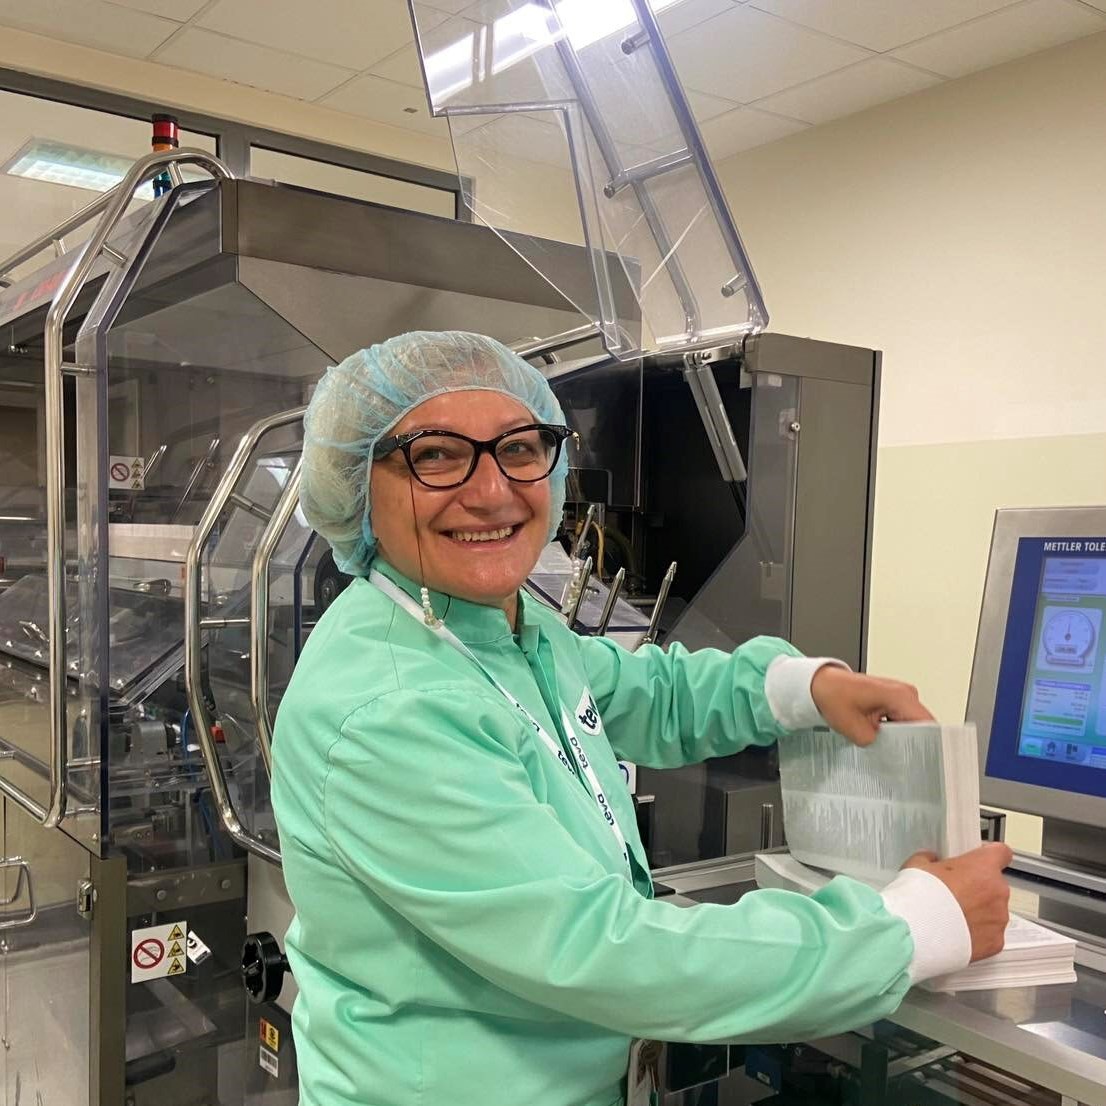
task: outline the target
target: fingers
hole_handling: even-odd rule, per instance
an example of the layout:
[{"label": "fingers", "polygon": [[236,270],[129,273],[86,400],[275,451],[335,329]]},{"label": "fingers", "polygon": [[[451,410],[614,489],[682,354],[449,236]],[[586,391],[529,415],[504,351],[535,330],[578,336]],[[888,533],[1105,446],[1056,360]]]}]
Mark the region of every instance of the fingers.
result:
[{"label": "fingers", "polygon": [[933,716],[920,701],[917,688],[912,685],[893,680],[882,680],[878,681],[883,687],[883,702],[881,709],[888,720],[905,722],[933,720]]},{"label": "fingers", "polygon": [[1009,866],[1013,859],[1013,850],[1003,842],[990,842],[982,845],[979,851],[999,869],[1004,869]]}]

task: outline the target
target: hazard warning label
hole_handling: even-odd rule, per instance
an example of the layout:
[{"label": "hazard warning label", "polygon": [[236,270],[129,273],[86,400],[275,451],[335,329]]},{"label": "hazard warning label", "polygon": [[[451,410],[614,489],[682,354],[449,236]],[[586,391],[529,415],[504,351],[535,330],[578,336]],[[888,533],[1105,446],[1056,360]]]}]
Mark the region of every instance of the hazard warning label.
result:
[{"label": "hazard warning label", "polygon": [[133,930],[131,940],[131,983],[183,974],[187,968],[187,923],[181,922]]},{"label": "hazard warning label", "polygon": [[109,457],[109,489],[144,490],[145,484],[145,461],[143,457],[113,455]]}]

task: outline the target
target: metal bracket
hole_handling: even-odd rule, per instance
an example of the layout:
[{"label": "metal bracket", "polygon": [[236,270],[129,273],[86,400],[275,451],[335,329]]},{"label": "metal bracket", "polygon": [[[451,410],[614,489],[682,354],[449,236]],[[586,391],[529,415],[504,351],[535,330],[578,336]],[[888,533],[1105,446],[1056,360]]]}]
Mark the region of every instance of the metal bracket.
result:
[{"label": "metal bracket", "polygon": [[83,878],[78,883],[76,901],[78,914],[85,920],[91,919],[96,899],[96,889],[91,879]]}]

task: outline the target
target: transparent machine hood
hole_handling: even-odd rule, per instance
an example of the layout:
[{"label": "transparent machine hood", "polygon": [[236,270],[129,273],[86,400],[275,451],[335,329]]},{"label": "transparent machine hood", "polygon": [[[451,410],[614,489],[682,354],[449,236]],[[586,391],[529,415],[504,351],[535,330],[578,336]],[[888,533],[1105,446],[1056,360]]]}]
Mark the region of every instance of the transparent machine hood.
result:
[{"label": "transparent machine hood", "polygon": [[[647,0],[487,0],[451,19],[415,0],[409,0],[431,110],[448,120],[466,205],[599,327],[607,351],[623,359],[650,352],[721,343],[761,329],[768,323],[763,297]],[[558,176],[579,209],[578,237],[588,252],[595,285],[586,293],[569,288],[558,272],[556,244],[536,234],[530,213],[549,207],[534,191],[555,188]],[[640,322],[618,309],[627,284],[640,307]]]}]

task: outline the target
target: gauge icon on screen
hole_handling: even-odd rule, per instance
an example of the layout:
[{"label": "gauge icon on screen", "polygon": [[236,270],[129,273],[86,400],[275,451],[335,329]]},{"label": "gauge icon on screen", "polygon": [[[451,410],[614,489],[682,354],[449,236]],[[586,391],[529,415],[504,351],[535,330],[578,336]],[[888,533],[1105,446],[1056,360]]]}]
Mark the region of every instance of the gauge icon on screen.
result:
[{"label": "gauge icon on screen", "polygon": [[1096,632],[1093,622],[1085,613],[1077,610],[1064,610],[1050,615],[1043,628],[1042,637],[1048,663],[1078,667],[1084,667],[1095,644]]}]

